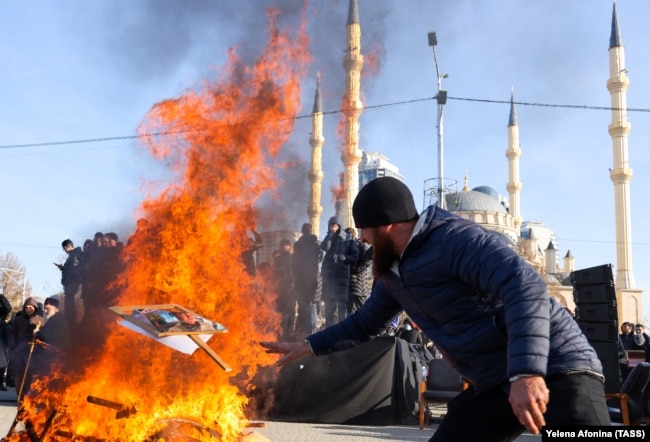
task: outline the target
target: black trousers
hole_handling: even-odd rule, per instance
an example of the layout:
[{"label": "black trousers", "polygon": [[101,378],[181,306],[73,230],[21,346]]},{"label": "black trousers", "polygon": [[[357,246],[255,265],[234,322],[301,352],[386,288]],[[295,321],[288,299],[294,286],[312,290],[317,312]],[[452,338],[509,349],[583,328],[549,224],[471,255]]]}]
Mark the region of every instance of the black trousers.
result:
[{"label": "black trousers", "polygon": [[76,330],[76,315],[75,296],[80,288],[81,284],[77,282],[73,283],[69,283],[64,286],[64,307],[63,312],[70,331],[72,332]]},{"label": "black trousers", "polygon": [[[448,403],[446,415],[430,440],[434,442],[446,441],[450,442],[463,441],[500,442],[513,441],[525,430],[514,414],[505,391],[500,389],[478,394],[470,387]],[[546,379],[547,386],[550,391],[545,420],[547,425],[558,426],[573,426],[577,425],[606,426],[611,424],[606,404],[603,381],[594,375],[581,373],[566,375],[554,375]]]}]

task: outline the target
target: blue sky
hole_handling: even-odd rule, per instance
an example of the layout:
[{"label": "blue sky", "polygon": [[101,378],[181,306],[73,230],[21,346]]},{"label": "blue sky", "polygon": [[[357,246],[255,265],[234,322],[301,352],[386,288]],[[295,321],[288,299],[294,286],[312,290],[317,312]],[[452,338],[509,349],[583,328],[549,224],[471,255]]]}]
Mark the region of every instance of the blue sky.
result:
[{"label": "blue sky", "polygon": [[[612,143],[607,130],[611,112],[588,107],[608,107],[608,52],[612,10],[612,0],[482,0],[430,1],[359,0],[363,53],[379,56],[378,69],[363,76],[362,92],[367,109],[360,118],[360,146],[366,150],[383,152],[401,170],[418,203],[423,202],[423,181],[437,175],[436,112],[436,76],[432,49],[428,46],[427,33],[437,32],[440,69],[448,75],[443,84],[450,97],[445,108],[445,176],[456,179],[460,190],[467,171],[470,187],[489,185],[506,196],[508,100],[513,87],[516,102],[587,107],[579,108],[517,105],[521,147],[522,215],[525,220],[539,220],[557,233],[561,257],[570,249],[577,269],[608,263],[615,264],[614,193],[608,170],[612,165]],[[164,165],[154,162],[134,139],[135,129],[154,103],[177,96],[212,76],[214,69],[224,64],[228,48],[234,47],[247,59],[253,60],[266,40],[264,8],[277,2],[137,1],[121,8],[118,2],[79,2],[63,4],[52,1],[12,2],[3,6],[0,27],[0,162],[2,169],[4,216],[0,217],[0,253],[13,252],[25,266],[35,293],[43,297],[60,291],[59,272],[51,263],[62,261],[61,241],[69,237],[79,245],[97,231],[115,231],[125,240],[137,219],[136,210],[148,184],[166,176]],[[637,288],[650,291],[650,238],[647,231],[650,158],[644,150],[650,140],[650,59],[648,55],[650,3],[645,0],[619,0],[617,6],[630,83],[628,103],[630,120],[629,154],[635,178],[631,181],[633,265]],[[348,1],[313,2],[308,11],[313,63],[304,83],[303,116],[312,110],[316,72],[321,71],[324,111],[338,110],[344,79],[342,64]],[[325,117],[324,190],[331,186],[341,169],[335,132],[338,114]],[[290,149],[309,159],[309,120],[298,120]],[[301,1],[287,0],[278,2],[288,23],[299,12]],[[334,214],[328,194],[323,192],[324,219]],[[291,219],[297,231],[307,214],[299,209]],[[112,140],[55,144],[51,143],[108,138]],[[487,100],[492,102],[465,101],[457,98]],[[31,147],[6,146],[43,144]]]}]

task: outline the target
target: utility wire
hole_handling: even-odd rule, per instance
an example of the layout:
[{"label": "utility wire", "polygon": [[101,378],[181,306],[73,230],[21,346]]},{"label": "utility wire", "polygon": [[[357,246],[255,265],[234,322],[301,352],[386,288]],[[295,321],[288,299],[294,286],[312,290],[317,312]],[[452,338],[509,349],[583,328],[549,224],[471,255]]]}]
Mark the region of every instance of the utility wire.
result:
[{"label": "utility wire", "polygon": [[[122,136],[99,138],[38,143],[5,145],[0,145],[0,149],[16,149],[38,147],[55,146],[88,143],[96,143],[112,141],[134,140],[144,138],[171,135],[189,131],[188,129],[182,131],[153,133],[140,135]],[[496,104],[512,104],[524,106],[595,110],[617,111],[623,109],[603,106],[556,104],[512,101],[508,100],[496,100],[447,96],[447,100],[452,100]],[[384,108],[436,100],[437,96],[424,98],[415,99],[382,104],[377,105],[365,106],[363,110],[375,110]],[[626,112],[650,112],[650,109],[642,108],[626,108]],[[342,114],[341,110],[330,111],[322,112],[323,115],[329,115]],[[313,114],[296,116],[295,119],[300,119],[311,118]]]}]

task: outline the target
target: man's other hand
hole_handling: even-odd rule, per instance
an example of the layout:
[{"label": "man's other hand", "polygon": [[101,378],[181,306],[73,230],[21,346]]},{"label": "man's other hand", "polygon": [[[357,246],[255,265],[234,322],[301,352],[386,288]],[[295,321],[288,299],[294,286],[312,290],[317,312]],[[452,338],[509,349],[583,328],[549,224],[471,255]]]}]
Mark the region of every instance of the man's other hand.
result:
[{"label": "man's other hand", "polygon": [[523,377],[511,383],[510,390],[509,401],[515,415],[523,426],[533,434],[539,434],[541,427],[546,425],[544,417],[549,399],[549,391],[542,376],[531,376],[529,377]]}]

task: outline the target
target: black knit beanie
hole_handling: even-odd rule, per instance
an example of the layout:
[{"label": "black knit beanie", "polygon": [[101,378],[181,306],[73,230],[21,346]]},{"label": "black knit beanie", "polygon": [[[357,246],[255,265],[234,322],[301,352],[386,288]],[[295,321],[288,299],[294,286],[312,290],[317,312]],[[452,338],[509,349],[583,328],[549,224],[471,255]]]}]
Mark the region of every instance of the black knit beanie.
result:
[{"label": "black knit beanie", "polygon": [[353,204],[352,210],[356,228],[374,227],[412,220],[417,218],[418,214],[412,194],[406,185],[401,181],[392,177],[379,177],[367,183],[359,192]]},{"label": "black knit beanie", "polygon": [[46,299],[45,298],[44,305],[50,305],[56,308],[59,308],[60,304],[59,300],[58,299],[53,297],[50,297]]}]

